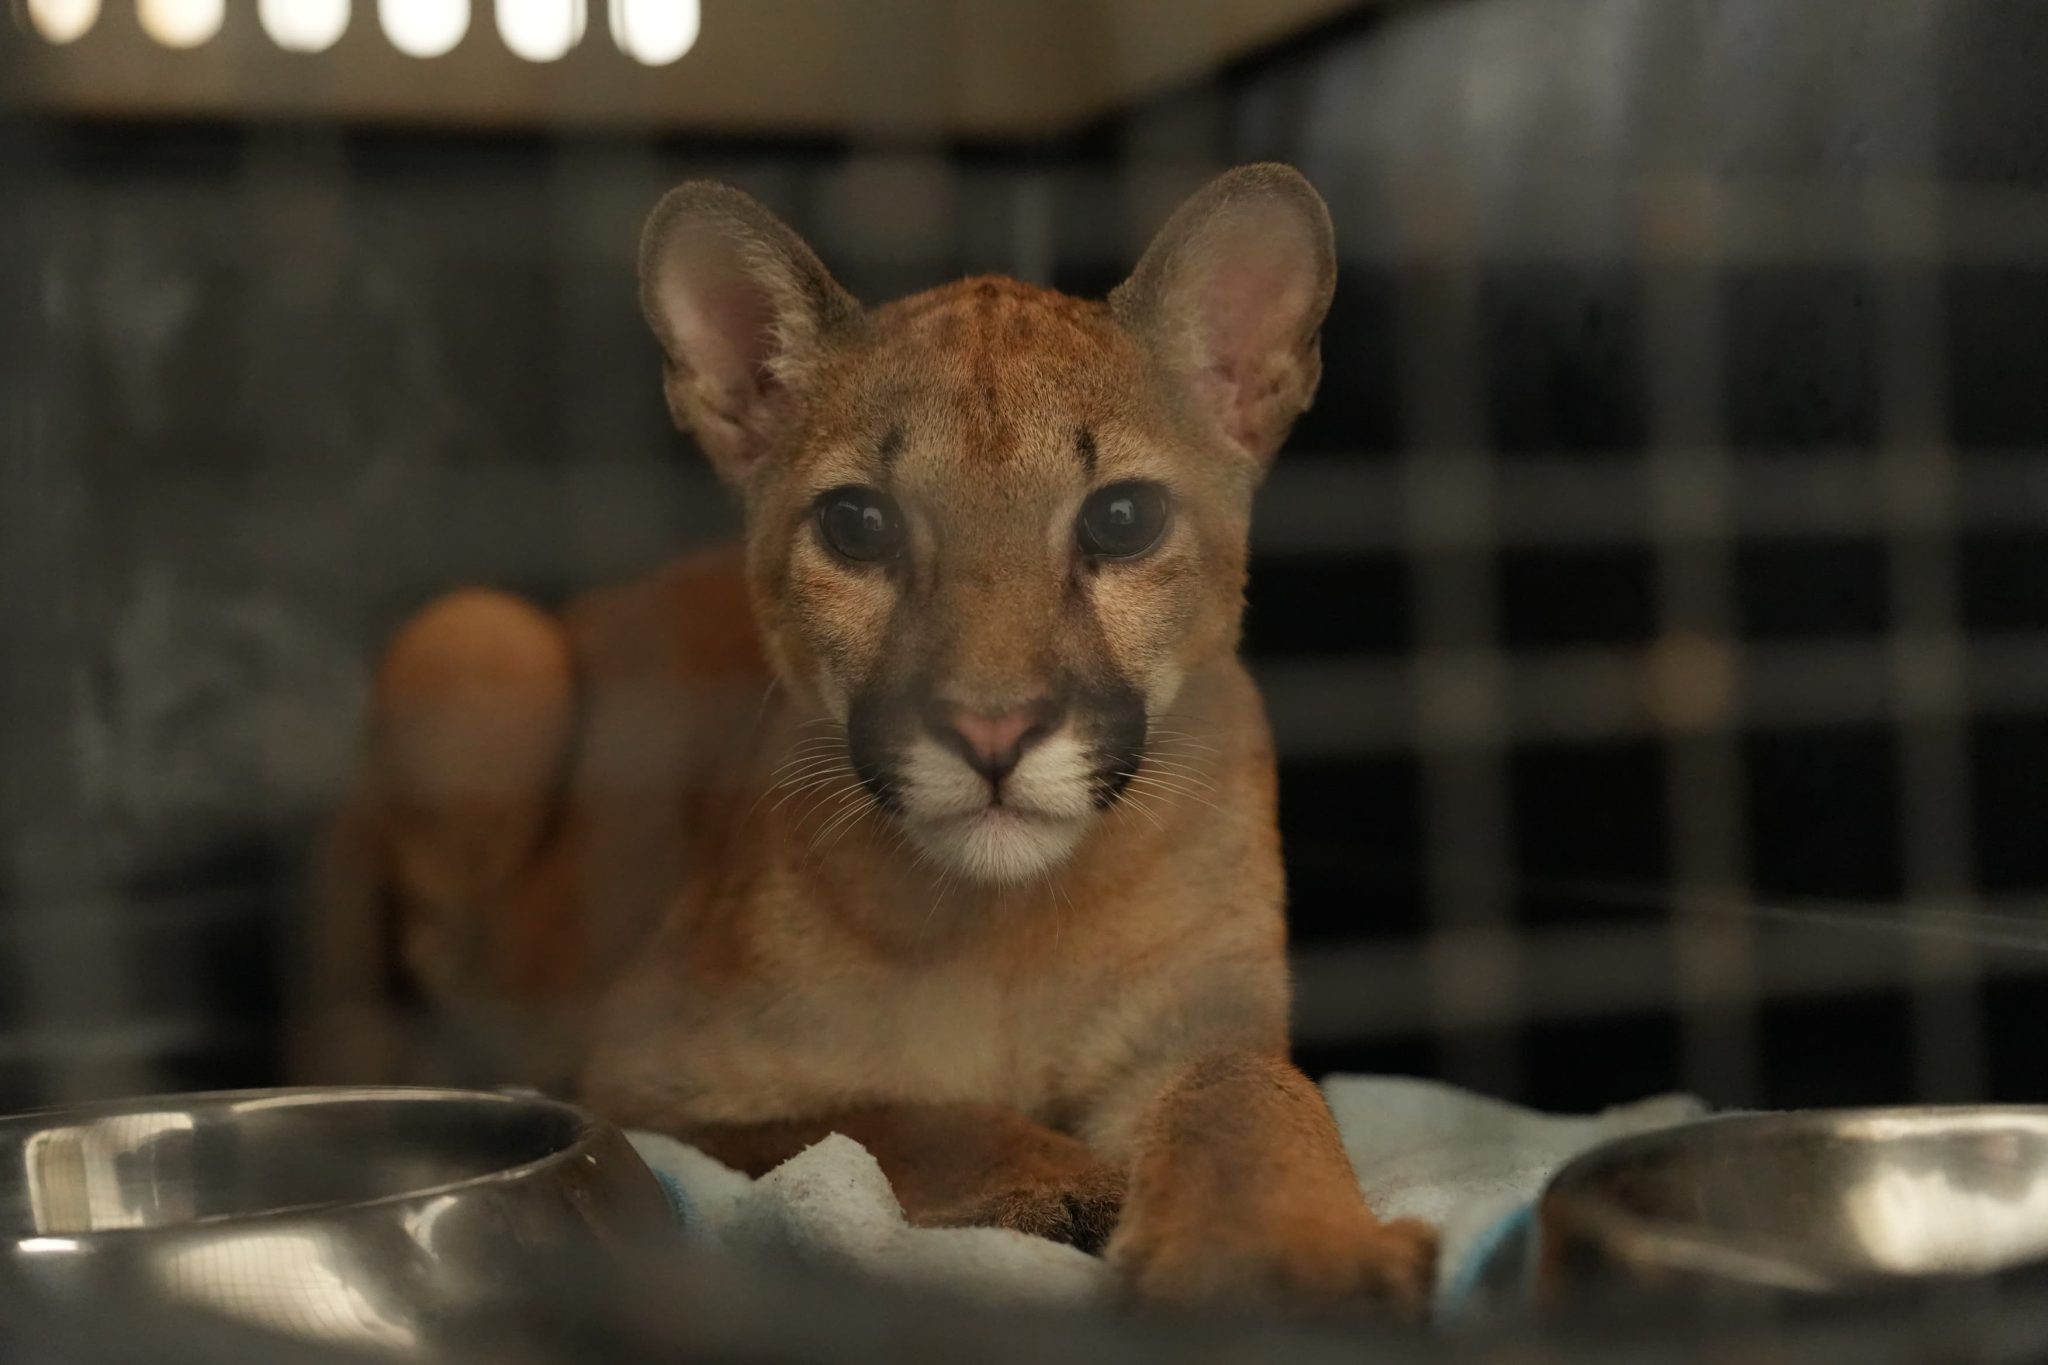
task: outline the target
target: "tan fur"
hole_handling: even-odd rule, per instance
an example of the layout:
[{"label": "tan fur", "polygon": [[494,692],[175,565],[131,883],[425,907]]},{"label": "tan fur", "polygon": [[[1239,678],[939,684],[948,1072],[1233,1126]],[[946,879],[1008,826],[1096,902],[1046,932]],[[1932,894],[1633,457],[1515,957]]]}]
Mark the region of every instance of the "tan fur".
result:
[{"label": "tan fur", "polygon": [[[1110,1251],[1138,1292],[1169,1301],[1278,1290],[1422,1303],[1432,1252],[1426,1229],[1377,1223],[1362,1202],[1321,1096],[1285,1059],[1288,998],[1272,748],[1255,688],[1235,656],[1252,488],[1316,381],[1315,331],[1330,295],[1331,251],[1320,202],[1292,171],[1248,167],[1196,196],[1107,305],[985,277],[862,313],[786,228],[735,191],[689,185],[656,211],[642,256],[647,308],[667,353],[670,402],[746,501],[747,547],[690,558],[642,583],[591,595],[552,620],[498,595],[464,593],[432,607],[395,639],[379,680],[371,744],[357,798],[337,826],[335,917],[391,904],[400,958],[435,999],[514,1027],[509,1070],[533,1081],[577,1081],[587,1102],[620,1122],[672,1131],[754,1171],[837,1129],[874,1149],[913,1218],[929,1223],[998,1222],[1094,1245],[1116,1224]],[[1087,802],[1088,718],[1078,711],[1016,769],[1017,800],[1044,805],[1044,817],[961,817],[983,843],[934,833],[919,801],[975,800],[981,779],[905,729],[905,804],[891,810],[853,779],[847,729],[861,698],[914,673],[939,701],[994,715],[1079,679],[1109,679],[1143,700],[1145,757],[1124,796],[1098,811]],[[1164,541],[1142,560],[1081,563],[1071,528],[1089,490],[1133,477],[1168,485],[1175,509]],[[844,564],[825,549],[808,510],[821,489],[886,483],[904,507],[910,547],[890,571]],[[324,1017],[358,1019],[378,975],[373,932],[334,928]]]}]

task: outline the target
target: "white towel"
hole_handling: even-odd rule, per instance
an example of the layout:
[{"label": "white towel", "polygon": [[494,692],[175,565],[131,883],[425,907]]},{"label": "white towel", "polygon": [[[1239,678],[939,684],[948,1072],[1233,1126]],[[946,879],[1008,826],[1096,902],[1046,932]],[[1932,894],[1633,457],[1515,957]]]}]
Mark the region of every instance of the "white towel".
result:
[{"label": "white towel", "polygon": [[[755,1181],[674,1139],[636,1131],[629,1139],[668,1189],[686,1237],[720,1249],[797,1255],[811,1262],[853,1268],[901,1283],[950,1288],[993,1301],[1046,1304],[1085,1303],[1107,1293],[1110,1273],[1100,1260],[1065,1245],[1003,1229],[920,1229],[909,1225],[874,1157],[847,1136],[829,1136]],[[1604,1140],[1688,1120],[1704,1111],[1691,1097],[1665,1095],[1586,1116],[1550,1116],[1434,1082],[1406,1078],[1337,1075],[1323,1085],[1368,1203],[1383,1217],[1420,1217],[1443,1229],[1437,1301],[1445,1313],[1462,1308],[1500,1233],[1528,1209],[1553,1171],[1569,1158]]]},{"label": "white towel", "polygon": [[1442,1236],[1438,1266],[1437,1304],[1440,1314],[1465,1310],[1492,1255],[1515,1230],[1551,1176],[1564,1162],[1602,1142],[1695,1119],[1706,1111],[1701,1101],[1685,1095],[1666,1095],[1617,1106],[1590,1116],[1546,1114],[1434,1081],[1409,1078],[1332,1075],[1323,1086],[1368,1204],[1384,1218],[1415,1217],[1437,1225]]}]

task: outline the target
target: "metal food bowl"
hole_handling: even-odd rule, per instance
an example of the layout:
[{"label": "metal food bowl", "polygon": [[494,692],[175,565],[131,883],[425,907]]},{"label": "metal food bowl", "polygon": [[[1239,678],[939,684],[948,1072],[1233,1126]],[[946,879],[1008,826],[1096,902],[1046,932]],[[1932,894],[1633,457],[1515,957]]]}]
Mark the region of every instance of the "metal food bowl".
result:
[{"label": "metal food bowl", "polygon": [[291,1337],[422,1358],[457,1336],[468,1340],[504,1306],[541,1289],[561,1259],[624,1256],[640,1238],[658,1236],[670,1217],[660,1185],[615,1128],[573,1107],[534,1096],[438,1090],[338,1088],[213,1093],[150,1098],[0,1119],[0,1212],[8,1244],[5,1270],[55,1301],[101,1311],[145,1297],[221,1314]]},{"label": "metal food bowl", "polygon": [[1812,1293],[1845,1292],[2004,1270],[2048,1259],[2048,1108],[1988,1107],[1817,1111],[1726,1116],[1618,1140],[1570,1162],[1548,1186],[1538,1206],[1538,1284],[1551,1291],[1596,1283]]}]

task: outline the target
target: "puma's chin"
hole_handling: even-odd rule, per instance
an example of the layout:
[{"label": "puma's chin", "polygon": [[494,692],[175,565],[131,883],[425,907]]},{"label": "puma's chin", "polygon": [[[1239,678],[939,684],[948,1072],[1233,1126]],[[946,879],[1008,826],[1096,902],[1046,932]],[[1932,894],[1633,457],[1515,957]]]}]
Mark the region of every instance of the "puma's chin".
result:
[{"label": "puma's chin", "polygon": [[982,882],[1013,883],[1039,877],[1067,860],[1084,835],[1091,818],[1049,815],[1012,806],[992,804],[970,813],[910,824],[910,838],[923,852],[964,875]]}]

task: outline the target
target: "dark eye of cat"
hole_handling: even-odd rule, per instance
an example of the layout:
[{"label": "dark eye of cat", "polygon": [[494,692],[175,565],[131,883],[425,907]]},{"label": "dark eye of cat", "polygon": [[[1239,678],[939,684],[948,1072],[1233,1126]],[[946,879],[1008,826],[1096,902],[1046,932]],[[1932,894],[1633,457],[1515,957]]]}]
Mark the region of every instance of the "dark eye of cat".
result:
[{"label": "dark eye of cat", "polygon": [[895,502],[887,493],[872,487],[850,485],[836,488],[820,496],[816,503],[816,518],[820,535],[830,549],[847,561],[869,563],[893,559],[900,553],[902,541],[902,520]]},{"label": "dark eye of cat", "polygon": [[1169,501],[1165,488],[1151,482],[1133,481],[1109,485],[1091,494],[1084,503],[1079,516],[1078,537],[1082,552],[1099,559],[1131,559],[1153,550],[1162,537],[1168,521]]}]

